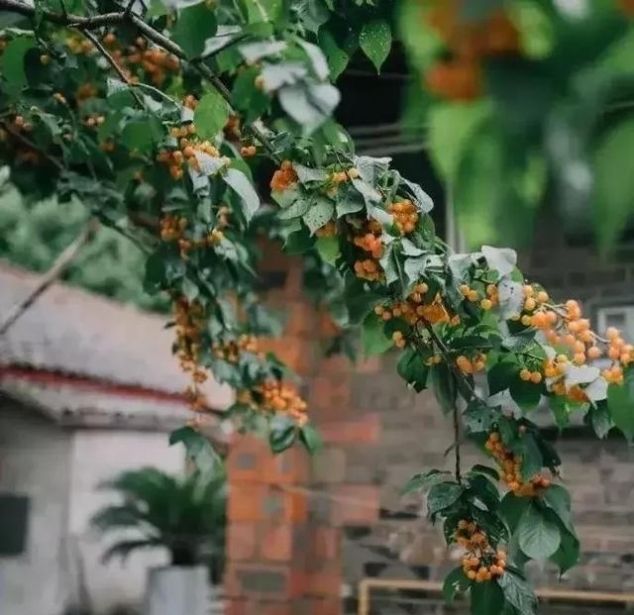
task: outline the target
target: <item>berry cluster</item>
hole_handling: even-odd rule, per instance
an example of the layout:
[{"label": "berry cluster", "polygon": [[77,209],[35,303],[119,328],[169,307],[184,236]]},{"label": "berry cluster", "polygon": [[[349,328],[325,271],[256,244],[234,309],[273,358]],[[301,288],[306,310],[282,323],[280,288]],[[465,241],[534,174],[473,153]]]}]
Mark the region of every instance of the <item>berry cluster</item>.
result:
[{"label": "berry cluster", "polygon": [[275,171],[272,177],[270,184],[271,190],[281,192],[286,190],[296,183],[298,180],[298,176],[294,169],[291,161],[286,160],[281,163],[280,168]]},{"label": "berry cluster", "polygon": [[486,355],[482,353],[477,353],[470,358],[465,355],[459,355],[456,359],[456,366],[465,374],[473,374],[484,370],[486,366]]},{"label": "berry cluster", "polygon": [[432,7],[425,14],[426,25],[432,28],[443,40],[450,53],[449,57],[436,62],[425,74],[425,81],[430,91],[440,97],[452,100],[473,100],[482,94],[482,61],[488,57],[517,53],[519,49],[519,32],[502,8],[494,11],[485,18],[477,21],[464,19],[461,14],[462,0],[446,0],[442,2],[434,2]]},{"label": "berry cluster", "polygon": [[42,156],[36,149],[29,147],[15,135],[23,135],[28,138],[33,129],[33,125],[21,115],[17,114],[10,121],[6,120],[4,124],[1,124],[7,128],[0,127],[0,143],[7,143],[12,147],[16,161],[28,164],[36,165],[42,161]]},{"label": "berry cluster", "polygon": [[111,56],[129,80],[133,82],[139,82],[138,71],[142,69],[145,75],[155,86],[160,87],[165,81],[168,75],[174,74],[180,70],[180,62],[178,58],[158,47],[149,46],[146,40],[142,37],[137,37],[132,45],[122,46],[114,32],[109,32],[102,38],[102,42],[109,51]]},{"label": "berry cluster", "polygon": [[190,123],[179,127],[175,127],[171,129],[171,136],[177,140],[178,145],[178,149],[161,149],[155,159],[168,167],[171,177],[175,180],[179,180],[183,177],[185,165],[198,171],[201,170],[199,158],[200,153],[215,158],[220,158],[219,150],[208,140],[200,141],[195,136],[196,130],[194,124]]},{"label": "berry cluster", "polygon": [[96,114],[91,114],[84,117],[82,121],[84,125],[90,128],[95,128],[103,124],[105,120],[105,116]]},{"label": "berry cluster", "polygon": [[227,226],[228,207],[222,206],[219,211],[217,226],[211,230],[208,234],[198,239],[193,238],[187,231],[189,221],[184,217],[180,217],[170,214],[166,214],[160,221],[160,235],[162,240],[166,242],[177,242],[180,250],[181,258],[186,259],[191,251],[195,249],[202,249],[217,245],[224,239],[224,234],[221,229]]},{"label": "berry cluster", "polygon": [[368,253],[369,257],[363,258],[356,261],[353,266],[355,273],[359,278],[371,281],[377,281],[382,279],[384,274],[382,268],[378,262],[383,253],[382,230],[380,223],[374,220],[370,220],[357,230],[352,238],[352,242],[355,246]]},{"label": "berry cluster", "polygon": [[419,219],[418,211],[415,206],[411,201],[408,199],[392,203],[388,206],[388,211],[393,215],[395,223],[402,235],[412,233],[415,229]]},{"label": "berry cluster", "polygon": [[254,354],[260,354],[259,342],[255,336],[247,334],[242,334],[236,340],[225,343],[217,342],[212,345],[212,350],[213,354],[216,358],[221,359],[234,364],[238,363],[241,353],[246,352]]},{"label": "berry cluster", "polygon": [[459,286],[459,291],[467,301],[478,304],[481,309],[487,311],[499,305],[499,293],[497,285],[491,283],[486,286],[483,294],[476,289],[465,283]]},{"label": "berry cluster", "polygon": [[269,379],[258,386],[253,388],[251,392],[242,396],[242,400],[247,401],[253,408],[266,413],[281,413],[288,414],[291,418],[295,419],[300,426],[304,425],[308,419],[306,414],[307,404],[301,397],[294,386],[274,379]]},{"label": "berry cluster", "polygon": [[207,380],[208,374],[200,364],[201,336],[205,326],[205,316],[203,306],[196,301],[190,302],[184,297],[178,297],[173,303],[176,336],[175,347],[181,368],[185,372],[191,374],[192,382],[186,392],[186,396],[193,410],[200,411],[206,407],[206,401],[203,395],[198,386]]},{"label": "berry cluster", "polygon": [[467,550],[462,559],[462,567],[467,578],[478,583],[492,580],[500,577],[504,574],[506,566],[506,552],[500,549],[496,550],[491,546],[485,531],[478,527],[476,523],[470,520],[465,519],[458,521],[458,526],[454,534],[455,542]]},{"label": "berry cluster", "polygon": [[523,480],[521,473],[522,459],[506,448],[501,438],[499,433],[494,431],[490,433],[485,445],[485,447],[490,453],[500,466],[503,472],[501,477],[503,481],[514,494],[519,497],[532,497],[538,494],[541,490],[546,489],[551,485],[551,480],[539,473],[527,482]]},{"label": "berry cluster", "polygon": [[437,294],[429,301],[426,296],[429,290],[427,283],[421,282],[414,286],[412,291],[405,300],[398,301],[385,305],[377,305],[374,309],[375,313],[387,322],[393,318],[403,318],[410,326],[414,326],[421,321],[433,324],[440,322],[451,322],[456,325],[457,321],[450,318],[449,314],[442,300],[441,296]]},{"label": "berry cluster", "polygon": [[360,175],[359,170],[353,167],[349,169],[341,171],[335,171],[330,174],[329,180],[327,185],[326,194],[332,197],[336,195],[338,189],[341,184],[359,177]]},{"label": "berry cluster", "polygon": [[[621,384],[623,380],[623,368],[634,362],[634,346],[626,344],[619,331],[613,327],[608,328],[605,339],[600,338],[591,328],[590,320],[583,317],[578,301],[570,300],[561,305],[550,305],[548,293],[533,285],[527,284],[523,286],[524,296],[523,312],[518,318],[524,326],[536,328],[541,331],[547,341],[555,347],[564,350],[567,354],[560,354],[556,365],[551,361],[546,362],[544,374],[547,378],[558,378],[564,375],[569,354],[574,365],[583,365],[589,360],[597,360],[605,354],[612,362],[611,366],[603,370],[602,375],[610,383]],[[563,383],[558,382],[556,387],[552,388],[556,392],[562,389]]]}]

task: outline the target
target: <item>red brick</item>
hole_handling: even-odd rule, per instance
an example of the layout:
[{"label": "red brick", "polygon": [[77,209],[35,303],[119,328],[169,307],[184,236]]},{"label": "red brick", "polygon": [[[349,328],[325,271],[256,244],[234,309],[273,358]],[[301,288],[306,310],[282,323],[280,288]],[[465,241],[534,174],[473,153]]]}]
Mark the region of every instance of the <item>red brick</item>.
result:
[{"label": "red brick", "polygon": [[307,374],[312,366],[312,345],[305,340],[299,337],[285,337],[283,338],[261,340],[260,346],[264,352],[272,352],[282,361],[295,371],[301,374]]},{"label": "red brick", "polygon": [[307,495],[301,491],[289,491],[282,488],[273,488],[268,493],[263,504],[263,511],[266,518],[277,523],[282,522],[295,524],[305,522],[308,514],[307,499]]},{"label": "red brick", "polygon": [[227,555],[230,560],[252,560],[255,556],[257,545],[257,526],[253,523],[241,523],[233,521],[228,524],[227,533]]},{"label": "red brick", "polygon": [[243,600],[230,599],[225,601],[225,615],[246,615],[247,603]]},{"label": "red brick", "polygon": [[316,418],[325,420],[337,418],[341,418],[342,413],[342,409],[346,409],[350,405],[351,392],[349,378],[345,373],[340,375],[320,376],[313,378],[310,385],[310,391],[309,406],[311,411],[315,411]]},{"label": "red brick", "polygon": [[310,540],[310,557],[315,559],[332,560],[338,559],[340,555],[340,529],[323,526],[314,528],[311,533]]},{"label": "red brick", "polygon": [[339,354],[328,357],[324,357],[320,362],[317,370],[319,375],[339,374],[352,372],[353,366],[351,362],[347,357]]},{"label": "red brick", "polygon": [[306,591],[308,595],[325,596],[339,597],[341,595],[342,577],[341,564],[339,560],[327,562],[327,563],[319,569],[311,571],[307,576],[306,581]]},{"label": "red brick", "polygon": [[286,321],[284,331],[284,337],[298,337],[302,338],[315,336],[316,317],[314,311],[306,302],[295,301],[297,302],[286,302],[285,307]]},{"label": "red brick", "polygon": [[252,483],[235,483],[230,485],[227,509],[227,515],[231,522],[240,521],[245,521],[250,522],[264,520],[266,517],[264,506],[267,496],[267,490],[265,486]]},{"label": "red brick", "polygon": [[338,598],[315,598],[308,600],[307,608],[302,615],[342,615],[342,601]]},{"label": "red brick", "polygon": [[297,446],[277,455],[271,453],[266,459],[263,467],[263,471],[260,476],[265,481],[270,484],[302,484],[306,482],[308,475],[309,457],[305,450]]},{"label": "red brick", "polygon": [[277,602],[249,601],[246,615],[292,615],[292,603],[286,599],[284,602]]},{"label": "red brick", "polygon": [[325,423],[320,425],[319,429],[323,439],[326,443],[349,444],[362,444],[375,443],[380,439],[381,425],[380,417],[378,413],[369,413],[358,419]]},{"label": "red brick", "polygon": [[230,483],[243,482],[261,482],[265,481],[262,470],[264,466],[273,455],[268,444],[262,439],[252,435],[239,435],[231,443],[227,464]]},{"label": "red brick", "polygon": [[230,562],[225,573],[225,590],[228,597],[255,598],[272,601],[302,596],[305,590],[305,576],[287,565],[242,563]]},{"label": "red brick", "polygon": [[263,559],[271,561],[289,561],[292,559],[293,545],[293,525],[277,525],[264,528],[260,544],[260,552]]},{"label": "red brick", "polygon": [[334,525],[369,525],[378,521],[380,504],[379,495],[379,488],[375,486],[361,485],[341,485],[333,489],[333,499],[332,504],[333,508],[332,517]]}]

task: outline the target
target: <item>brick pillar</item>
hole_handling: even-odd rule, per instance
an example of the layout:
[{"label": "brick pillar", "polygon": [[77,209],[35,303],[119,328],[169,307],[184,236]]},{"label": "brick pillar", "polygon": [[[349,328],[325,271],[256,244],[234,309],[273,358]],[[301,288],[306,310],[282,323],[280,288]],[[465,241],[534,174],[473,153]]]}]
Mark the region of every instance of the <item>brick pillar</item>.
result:
[{"label": "brick pillar", "polygon": [[302,296],[302,265],[300,261],[289,259],[269,247],[263,260],[262,275],[273,287],[267,293],[267,302],[275,309],[284,309],[286,321],[283,339],[267,341],[267,349],[272,350],[303,377],[311,418],[322,432],[326,446],[313,460],[299,445],[278,456],[271,455],[267,442],[250,435],[235,437],[228,458],[229,487],[226,592],[228,599],[228,615],[342,615],[341,591],[343,580],[341,550],[342,528],[347,525],[370,525],[377,520],[379,507],[378,487],[365,481],[351,481],[346,459],[351,448],[367,447],[377,442],[380,429],[379,416],[355,407],[351,394],[353,367],[344,357],[323,358],[324,338],[329,326]]}]

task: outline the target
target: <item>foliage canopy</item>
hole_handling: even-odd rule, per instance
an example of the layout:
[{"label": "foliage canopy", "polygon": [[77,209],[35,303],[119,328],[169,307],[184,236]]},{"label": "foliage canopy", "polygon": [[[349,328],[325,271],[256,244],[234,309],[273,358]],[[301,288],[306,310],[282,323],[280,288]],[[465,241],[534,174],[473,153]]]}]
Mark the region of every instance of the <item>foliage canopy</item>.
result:
[{"label": "foliage canopy", "polygon": [[[361,328],[364,352],[369,355],[399,348],[398,374],[416,391],[431,387],[455,428],[455,472],[428,471],[414,476],[405,490],[427,489],[429,517],[441,523],[447,540],[465,548],[462,564],[447,577],[446,596],[470,590],[473,613],[533,613],[537,602],[522,573],[525,561],[551,559],[563,572],[575,564],[579,551],[566,490],[556,482],[561,459],[530,417],[536,407],[548,404],[560,428],[578,411],[601,438],[615,425],[630,439],[634,433],[633,349],[614,328],[597,335],[575,300],[556,303],[538,283],[525,281],[512,250],[485,245],[474,253],[456,254],[434,233],[431,198],[382,159],[355,155],[351,139],[331,116],[341,96],[330,78],[340,74],[357,48],[379,69],[392,49],[393,3],[368,0],[256,0],[104,2],[0,0],[3,20],[0,95],[1,154],[14,184],[26,198],[76,199],[86,204],[96,218],[139,244],[147,253],[145,291],[167,295],[173,307],[177,354],[193,381],[187,395],[199,416],[208,409],[199,387],[210,374],[236,389],[236,401],[228,413],[245,429],[266,429],[273,451],[282,451],[299,440],[311,451],[320,444],[290,370],[273,355],[263,353],[258,336],[269,334],[272,326],[255,293],[257,250],[253,234],[262,229],[283,241],[286,252],[303,255],[326,282],[321,290],[341,328]],[[439,35],[418,40],[404,32],[415,65],[450,56],[459,66],[440,64],[427,77],[426,95],[441,99],[429,107],[437,164],[458,189],[458,204],[477,201],[491,207],[540,194],[544,163],[532,159],[530,146],[514,159],[500,143],[523,145],[520,136],[534,127],[536,118],[499,135],[479,130],[501,114],[482,94],[479,69],[491,59],[555,58],[552,40],[523,39],[525,23],[553,23],[558,14],[550,3],[512,2],[521,18],[489,1],[485,13],[462,14],[457,3],[412,2],[402,4],[403,13],[422,11]],[[215,457],[193,424],[172,434],[203,467],[213,465]],[[464,469],[460,461],[461,426],[492,463]],[[621,150],[623,139],[615,135],[603,145],[614,155]],[[269,183],[272,207],[261,205],[262,181]],[[499,185],[488,178],[499,171],[510,181]],[[473,43],[467,48],[451,48],[458,40]]]}]

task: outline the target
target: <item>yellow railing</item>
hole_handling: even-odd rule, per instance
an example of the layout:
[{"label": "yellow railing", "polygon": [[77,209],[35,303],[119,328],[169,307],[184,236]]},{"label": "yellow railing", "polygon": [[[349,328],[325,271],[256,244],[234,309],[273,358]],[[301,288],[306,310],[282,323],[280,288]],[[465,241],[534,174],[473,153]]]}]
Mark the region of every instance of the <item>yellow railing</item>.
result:
[{"label": "yellow railing", "polygon": [[[414,590],[438,595],[442,594],[442,583],[434,581],[399,579],[385,579],[365,578],[360,581],[358,592],[358,615],[369,615],[371,591],[375,589]],[[625,605],[634,604],[634,593],[620,593],[593,591],[559,589],[543,588],[535,591],[540,600],[553,601],[569,604],[616,604]]]}]

